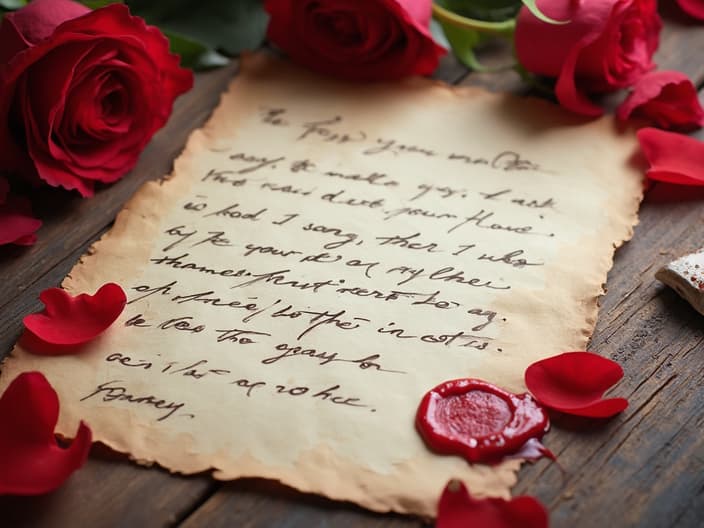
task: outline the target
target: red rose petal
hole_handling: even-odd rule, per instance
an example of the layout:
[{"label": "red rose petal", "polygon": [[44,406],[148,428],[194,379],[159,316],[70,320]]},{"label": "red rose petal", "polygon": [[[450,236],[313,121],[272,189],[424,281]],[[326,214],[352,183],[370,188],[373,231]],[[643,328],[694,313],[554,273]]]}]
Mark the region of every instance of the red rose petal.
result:
[{"label": "red rose petal", "polygon": [[677,2],[682,9],[684,11],[691,16],[700,20],[704,21],[704,0],[677,0]]},{"label": "red rose petal", "polygon": [[547,415],[529,394],[515,395],[483,381],[474,379],[459,379],[446,382],[429,391],[422,400],[416,415],[416,425],[421,435],[430,448],[440,453],[461,455],[471,462],[495,463],[501,461],[503,457],[520,451],[531,438],[539,438],[550,428]]},{"label": "red rose petal", "polygon": [[126,303],[126,296],[120,285],[109,283],[100,288],[94,295],[82,294],[74,297],[59,288],[51,288],[43,291],[39,296],[45,307],[44,311],[26,316],[24,320],[28,336],[24,342],[34,344],[31,351],[40,354],[56,354],[57,348],[36,346],[42,344],[64,346],[74,346],[83,344],[95,338],[109,327],[121,314]]},{"label": "red rose petal", "polygon": [[592,352],[567,352],[532,364],[525,370],[525,383],[529,390],[542,405],[555,410],[572,415],[597,418],[604,418],[614,416],[628,407],[628,401],[623,398],[602,399],[604,392],[623,377],[623,371],[619,364]]},{"label": "red rose petal", "polygon": [[529,496],[516,497],[509,501],[499,498],[476,499],[471,496],[463,483],[455,480],[449,482],[442,494],[438,507],[438,515],[435,528],[548,528],[548,514],[544,506],[534,498]]},{"label": "red rose petal", "polygon": [[650,166],[646,174],[648,178],[673,184],[688,185],[704,185],[704,143],[692,137],[651,128],[642,128],[637,134],[641,149]]},{"label": "red rose petal", "polygon": [[619,107],[616,115],[621,120],[626,120],[632,117],[638,117],[646,119],[661,128],[676,130],[691,130],[701,127],[704,123],[704,110],[699,103],[697,90],[690,79],[683,73],[676,71],[660,71],[647,74],[643,77],[633,86],[633,90]]},{"label": "red rose petal", "polygon": [[83,465],[90,451],[92,436],[90,429],[82,422],[70,447],[66,449],[59,447],[54,436],[54,430],[58,420],[59,410],[59,402],[56,393],[43,375],[37,372],[23,373],[15,379],[0,398],[0,483],[0,494],[23,495],[36,495],[50,492],[59,487],[72,473]]},{"label": "red rose petal", "polygon": [[42,222],[32,216],[31,207],[28,200],[15,196],[7,195],[4,203],[0,203],[0,245],[10,244],[21,245],[33,245],[36,241],[36,237],[35,232],[41,227]]}]

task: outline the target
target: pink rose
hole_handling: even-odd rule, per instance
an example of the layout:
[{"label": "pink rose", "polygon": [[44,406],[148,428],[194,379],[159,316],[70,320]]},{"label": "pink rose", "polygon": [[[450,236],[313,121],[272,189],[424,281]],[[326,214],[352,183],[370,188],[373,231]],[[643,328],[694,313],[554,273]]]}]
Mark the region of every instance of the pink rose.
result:
[{"label": "pink rose", "polygon": [[126,5],[115,4],[93,11],[71,0],[35,0],[23,8],[5,16],[0,27],[0,159],[1,168],[40,178],[50,185],[76,190],[84,196],[92,195],[95,181],[113,182],[125,175],[135,164],[139,155],[155,132],[165,124],[171,112],[174,99],[193,85],[192,73],[179,67],[179,58],[169,53],[168,41],[157,28],[148,26],[142,19],[131,16]]},{"label": "pink rose", "polygon": [[313,70],[347,79],[362,80],[392,79],[412,75],[430,75],[436,68],[440,58],[446,51],[434,42],[429,29],[431,13],[431,0],[265,0],[265,7],[271,17],[268,28],[268,38],[297,62]]},{"label": "pink rose", "polygon": [[614,91],[631,85],[646,73],[654,68],[652,57],[659,44],[659,34],[662,24],[656,10],[656,0],[594,0],[577,2],[572,0],[543,0],[538,2],[538,7],[547,15],[557,20],[570,20],[568,24],[551,24],[539,20],[524,6],[519,13],[515,37],[516,50],[520,62],[529,72],[558,79],[554,90],[561,105],[577,113],[589,116],[600,116],[604,111],[588,99],[587,94]]},{"label": "pink rose", "polygon": [[631,117],[646,119],[660,128],[687,131],[701,127],[704,123],[704,110],[699,103],[697,90],[690,79],[683,73],[675,71],[662,71],[647,74],[635,84],[631,93],[618,108],[617,117],[621,120],[625,120]]}]

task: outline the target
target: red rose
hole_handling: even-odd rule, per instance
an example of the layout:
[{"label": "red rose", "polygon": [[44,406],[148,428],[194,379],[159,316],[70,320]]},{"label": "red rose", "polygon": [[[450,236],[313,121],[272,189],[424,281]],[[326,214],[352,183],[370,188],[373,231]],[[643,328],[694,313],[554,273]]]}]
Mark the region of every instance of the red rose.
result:
[{"label": "red rose", "polygon": [[648,74],[642,78],[635,84],[632,92],[617,109],[617,117],[623,121],[631,117],[644,118],[661,128],[687,131],[701,127],[704,123],[704,110],[699,103],[697,89],[686,75],[677,71],[661,71]]},{"label": "red rose", "polygon": [[691,16],[700,20],[704,21],[704,0],[676,0],[682,10]]},{"label": "red rose", "polygon": [[558,78],[555,89],[560,104],[574,112],[590,116],[600,116],[604,111],[588,99],[586,94],[612,91],[630,86],[654,67],[652,57],[659,44],[659,34],[662,24],[656,10],[656,0],[596,0],[577,2],[570,0],[543,0],[538,2],[539,8],[547,15],[557,20],[570,20],[568,24],[551,24],[539,20],[525,6],[521,9],[517,23],[515,41],[519,61],[528,71],[541,75]]},{"label": "red rose", "polygon": [[446,51],[435,43],[429,30],[431,7],[431,0],[265,0],[265,7],[271,16],[268,28],[268,38],[297,62],[311,69],[342,78],[358,80],[371,80],[392,79],[412,75],[429,75],[435,70],[441,57]]},{"label": "red rose", "polygon": [[92,195],[95,181],[112,182],[119,179],[135,165],[139,155],[154,133],[165,124],[171,112],[173,100],[192,86],[192,73],[179,67],[179,58],[169,53],[167,39],[154,27],[147,26],[142,19],[130,16],[127,6],[115,4],[94,11],[69,0],[35,0],[20,10],[5,16],[0,27],[0,137],[0,166],[29,175],[37,176],[50,185],[78,190],[84,197]]}]

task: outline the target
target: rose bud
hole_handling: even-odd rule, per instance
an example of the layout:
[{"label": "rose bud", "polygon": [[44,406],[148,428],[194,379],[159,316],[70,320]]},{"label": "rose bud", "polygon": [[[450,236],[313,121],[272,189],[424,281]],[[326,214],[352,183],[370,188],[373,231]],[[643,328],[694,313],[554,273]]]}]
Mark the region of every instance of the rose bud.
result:
[{"label": "rose bud", "polygon": [[193,73],[179,67],[179,58],[169,53],[169,43],[156,27],[147,26],[142,19],[131,16],[126,5],[113,4],[94,11],[69,0],[36,0],[16,12],[6,15],[0,25],[0,78],[3,88],[0,96],[0,166],[34,179],[39,178],[52,186],[77,190],[82,196],[92,196],[96,181],[108,183],[118,180],[134,166],[140,154],[155,132],[165,124],[171,112],[174,99],[192,87]]},{"label": "rose bud", "polygon": [[392,79],[413,75],[430,75],[436,68],[440,58],[447,51],[435,43],[429,29],[432,0],[265,0],[265,7],[271,16],[267,32],[269,39],[295,61],[313,70],[341,78],[357,80],[373,80]]},{"label": "rose bud", "polygon": [[538,2],[539,9],[552,19],[570,22],[562,24],[551,24],[538,19],[525,6],[521,9],[517,22],[515,42],[519,63],[530,72],[557,79],[555,90],[559,103],[574,112],[588,116],[599,116],[604,111],[588,99],[587,94],[614,91],[631,85],[646,73],[654,68],[652,57],[659,44],[659,34],[662,24],[656,10],[657,6],[656,0],[592,0],[588,2],[575,2],[571,0],[543,0]]}]

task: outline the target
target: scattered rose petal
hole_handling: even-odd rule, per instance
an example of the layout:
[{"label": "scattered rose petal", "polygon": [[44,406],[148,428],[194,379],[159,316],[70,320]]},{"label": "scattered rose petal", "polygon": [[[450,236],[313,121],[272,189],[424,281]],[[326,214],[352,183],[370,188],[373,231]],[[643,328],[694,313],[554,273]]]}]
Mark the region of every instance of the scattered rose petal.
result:
[{"label": "scattered rose petal", "polygon": [[650,166],[646,174],[649,179],[680,185],[704,185],[704,143],[692,137],[651,128],[643,128],[636,133],[642,150]]},{"label": "scattered rose petal", "polygon": [[516,497],[509,501],[499,498],[476,499],[471,496],[463,483],[456,480],[451,480],[444,490],[438,506],[438,515],[435,528],[548,528],[548,514],[544,506],[534,498],[529,496]]},{"label": "scattered rose petal", "polygon": [[461,455],[471,462],[495,463],[500,461],[506,456],[519,452],[531,438],[541,438],[550,426],[547,415],[529,394],[515,395],[483,381],[474,379],[459,379],[442,383],[427,393],[422,400],[416,415],[416,426],[429,447],[440,453]]},{"label": "scattered rose petal", "polygon": [[91,431],[82,421],[70,448],[62,449],[56,442],[54,431],[59,415],[59,401],[56,393],[43,375],[37,372],[23,373],[15,379],[0,398],[0,483],[0,494],[23,495],[37,495],[47,493],[56,489],[76,470],[84,464],[90,450],[92,437]]},{"label": "scattered rose petal", "polygon": [[[82,294],[74,297],[61,288],[51,288],[43,291],[39,296],[45,307],[44,312],[27,315],[24,319],[26,330],[22,345],[29,344],[28,348],[34,353],[45,354],[66,353],[64,349],[50,346],[73,347],[86,343],[95,338],[108,328],[121,314],[126,303],[126,296],[120,285],[109,283],[100,288],[94,295]],[[51,345],[45,348],[41,344]]]},{"label": "scattered rose petal", "polygon": [[618,363],[594,353],[588,352],[568,352],[533,363],[525,370],[525,383],[529,390],[542,405],[555,410],[572,415],[597,418],[604,418],[614,416],[628,407],[628,401],[623,398],[602,399],[604,392],[619,381],[623,376],[623,371]]},{"label": "scattered rose petal", "polygon": [[646,119],[661,128],[666,129],[687,131],[699,128],[704,124],[704,110],[699,103],[697,90],[690,79],[683,73],[676,71],[660,71],[647,74],[643,77],[633,86],[633,90],[620,106],[617,111],[617,117],[621,120],[626,120],[631,117]]},{"label": "scattered rose petal", "polygon": [[677,2],[683,11],[684,11],[691,16],[700,20],[704,21],[704,0],[677,0]]},{"label": "scattered rose petal", "polygon": [[[5,193],[4,201],[0,200],[0,245],[12,244],[26,246],[34,244],[36,240],[35,232],[41,227],[42,222],[32,216],[31,206],[28,200]],[[0,195],[2,191],[0,188]]]}]

